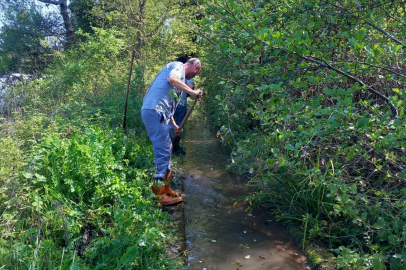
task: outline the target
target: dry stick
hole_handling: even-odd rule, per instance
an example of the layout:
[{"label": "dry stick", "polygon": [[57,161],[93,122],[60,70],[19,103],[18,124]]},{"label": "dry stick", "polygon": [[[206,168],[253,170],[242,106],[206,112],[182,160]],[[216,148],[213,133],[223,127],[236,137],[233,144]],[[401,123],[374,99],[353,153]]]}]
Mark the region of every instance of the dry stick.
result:
[{"label": "dry stick", "polygon": [[193,104],[191,105],[186,114],[180,126],[179,127],[180,129],[184,129],[183,128],[190,115],[194,108],[197,103],[197,100],[194,100]]},{"label": "dry stick", "polygon": [[175,255],[176,256],[170,259],[173,260],[186,252],[190,252],[194,247],[193,245],[192,247],[188,249],[178,253],[179,254]]},{"label": "dry stick", "polygon": [[[180,123],[179,129],[183,129],[184,126],[190,115],[194,108],[197,103],[197,100],[194,100],[194,102],[190,107],[187,112],[181,124]],[[180,135],[175,135],[175,137],[174,138],[178,136]]]}]

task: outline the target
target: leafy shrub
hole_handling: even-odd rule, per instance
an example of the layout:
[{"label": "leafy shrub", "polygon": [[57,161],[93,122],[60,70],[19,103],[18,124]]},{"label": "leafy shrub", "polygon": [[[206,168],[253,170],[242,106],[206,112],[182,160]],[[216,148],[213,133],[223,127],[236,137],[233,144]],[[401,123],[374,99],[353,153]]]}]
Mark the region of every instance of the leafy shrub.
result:
[{"label": "leafy shrub", "polygon": [[233,151],[229,168],[251,178],[250,182],[258,190],[247,198],[253,206],[266,205],[281,219],[297,222],[303,227],[305,234],[301,244],[305,245],[308,238],[323,240],[336,253],[337,266],[346,269],[403,269],[405,265],[403,246],[405,242],[403,227],[406,221],[404,213],[406,164],[405,159],[405,128],[404,101],[406,95],[404,75],[394,70],[405,70],[398,66],[398,59],[404,59],[404,48],[397,39],[402,37],[405,30],[404,26],[393,22],[394,16],[378,15],[378,10],[385,9],[402,16],[398,7],[402,5],[398,0],[389,4],[379,1],[372,5],[367,1],[338,3],[315,1],[258,3],[237,1],[207,1],[207,17],[200,21],[201,30],[209,42],[205,62],[212,63],[209,74],[215,74],[203,82],[213,98],[206,102],[208,117],[219,126],[224,141],[232,145]]}]

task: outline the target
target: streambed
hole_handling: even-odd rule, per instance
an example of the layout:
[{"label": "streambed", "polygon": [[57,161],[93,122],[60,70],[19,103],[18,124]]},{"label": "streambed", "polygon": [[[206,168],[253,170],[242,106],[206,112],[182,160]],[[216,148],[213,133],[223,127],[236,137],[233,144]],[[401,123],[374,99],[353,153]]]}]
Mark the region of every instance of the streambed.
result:
[{"label": "streambed", "polygon": [[188,252],[187,263],[190,269],[223,270],[247,269],[252,270],[289,269],[310,269],[305,256],[284,227],[280,223],[269,220],[273,218],[262,212],[251,213],[244,211],[248,208],[245,202],[234,203],[235,199],[250,193],[250,189],[243,180],[239,180],[231,174],[224,171],[229,157],[229,151],[216,136],[216,131],[209,128],[204,120],[189,120],[186,137],[182,138],[182,143],[186,148],[186,156],[175,162],[174,166],[187,173],[183,174],[183,185],[184,211],[186,238],[186,248]]}]

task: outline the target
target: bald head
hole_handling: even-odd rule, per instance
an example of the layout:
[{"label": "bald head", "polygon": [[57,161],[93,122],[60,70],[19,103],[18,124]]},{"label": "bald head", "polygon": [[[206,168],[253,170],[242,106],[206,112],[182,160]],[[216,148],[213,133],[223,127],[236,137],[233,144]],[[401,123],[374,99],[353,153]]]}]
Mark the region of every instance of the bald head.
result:
[{"label": "bald head", "polygon": [[201,63],[199,59],[197,58],[192,58],[190,59],[186,62],[190,65],[195,66],[200,66],[201,68]]},{"label": "bald head", "polygon": [[185,66],[185,75],[186,79],[191,79],[195,77],[196,75],[200,73],[201,67],[201,63],[199,59],[197,58],[191,58],[184,64]]}]

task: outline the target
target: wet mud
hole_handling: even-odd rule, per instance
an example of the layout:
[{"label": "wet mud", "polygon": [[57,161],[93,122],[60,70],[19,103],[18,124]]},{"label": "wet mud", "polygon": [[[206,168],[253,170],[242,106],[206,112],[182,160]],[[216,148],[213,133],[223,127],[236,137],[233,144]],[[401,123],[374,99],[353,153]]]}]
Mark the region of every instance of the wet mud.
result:
[{"label": "wet mud", "polygon": [[185,250],[186,257],[185,259],[189,269],[224,270],[247,269],[251,270],[292,269],[310,269],[305,256],[283,225],[272,220],[272,217],[261,211],[251,213],[246,211],[248,206],[245,202],[235,200],[253,191],[246,185],[246,181],[238,179],[231,174],[226,172],[226,167],[229,156],[229,149],[221,143],[221,139],[216,137],[216,130],[210,130],[204,121],[193,120],[188,122],[187,135],[181,140],[187,154],[184,158],[174,160],[174,165],[177,177],[180,181],[184,200],[183,213],[186,242]]}]

